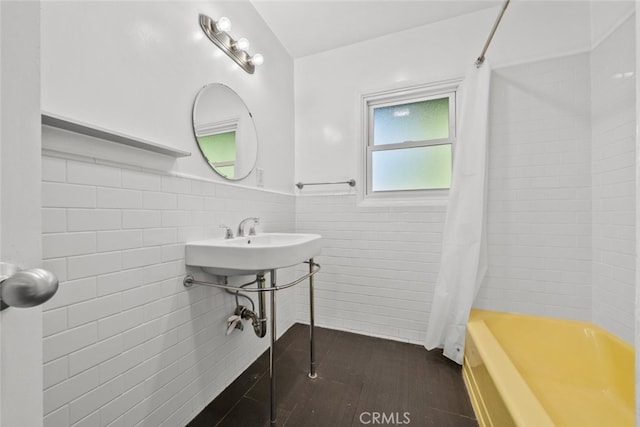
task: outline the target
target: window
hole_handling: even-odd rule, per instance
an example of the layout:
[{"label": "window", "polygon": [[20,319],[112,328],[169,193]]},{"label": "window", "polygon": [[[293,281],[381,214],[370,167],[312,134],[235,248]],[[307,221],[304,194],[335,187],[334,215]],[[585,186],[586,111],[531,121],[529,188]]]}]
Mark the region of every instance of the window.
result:
[{"label": "window", "polygon": [[431,85],[367,95],[363,96],[365,145],[366,197],[411,197],[419,195],[437,195],[447,191],[450,187],[453,150],[455,139],[455,91],[457,83],[451,83],[440,85]]},{"label": "window", "polygon": [[232,179],[235,177],[235,169],[237,153],[236,142],[237,138],[239,118],[231,118],[201,125],[195,129],[196,138],[199,147],[202,153],[214,170],[223,176]]},{"label": "window", "polygon": [[[236,142],[236,130],[233,131],[197,137],[197,141],[205,157],[214,169],[223,176],[233,178],[235,174]],[[215,161],[210,159],[216,159]]]}]

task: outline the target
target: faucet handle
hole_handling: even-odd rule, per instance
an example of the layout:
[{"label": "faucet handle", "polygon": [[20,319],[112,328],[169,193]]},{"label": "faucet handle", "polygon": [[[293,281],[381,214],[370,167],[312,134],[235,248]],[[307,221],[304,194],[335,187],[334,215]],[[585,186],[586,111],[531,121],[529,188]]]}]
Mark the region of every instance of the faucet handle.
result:
[{"label": "faucet handle", "polygon": [[256,226],[260,223],[260,219],[258,218],[253,218],[253,222],[249,230],[249,236],[251,236],[256,235]]},{"label": "faucet handle", "polygon": [[222,228],[226,228],[225,239],[233,239],[234,237],[233,231],[232,230],[229,226],[225,225],[221,225],[218,227]]}]

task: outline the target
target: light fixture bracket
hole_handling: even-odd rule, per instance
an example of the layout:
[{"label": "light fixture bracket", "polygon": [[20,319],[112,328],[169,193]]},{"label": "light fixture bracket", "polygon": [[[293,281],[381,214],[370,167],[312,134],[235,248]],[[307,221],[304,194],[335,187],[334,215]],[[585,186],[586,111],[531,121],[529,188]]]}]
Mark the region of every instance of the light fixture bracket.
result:
[{"label": "light fixture bracket", "polygon": [[253,74],[255,70],[255,66],[250,61],[250,56],[245,50],[237,50],[233,48],[233,44],[236,42],[227,32],[221,31],[218,32],[214,31],[215,27],[215,21],[209,17],[200,13],[199,18],[200,26],[209,39],[239,65],[244,70],[249,74]]}]

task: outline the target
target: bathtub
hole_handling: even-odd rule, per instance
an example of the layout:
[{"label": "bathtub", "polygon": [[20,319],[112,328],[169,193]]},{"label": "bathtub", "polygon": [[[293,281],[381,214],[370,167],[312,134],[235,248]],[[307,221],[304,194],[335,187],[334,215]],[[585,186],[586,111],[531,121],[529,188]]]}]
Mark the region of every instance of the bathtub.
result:
[{"label": "bathtub", "polygon": [[480,426],[506,427],[511,426],[529,427],[566,426],[622,427],[634,425],[634,351],[632,346],[592,323],[527,315],[477,310],[472,310],[467,330],[463,368],[463,377]]}]

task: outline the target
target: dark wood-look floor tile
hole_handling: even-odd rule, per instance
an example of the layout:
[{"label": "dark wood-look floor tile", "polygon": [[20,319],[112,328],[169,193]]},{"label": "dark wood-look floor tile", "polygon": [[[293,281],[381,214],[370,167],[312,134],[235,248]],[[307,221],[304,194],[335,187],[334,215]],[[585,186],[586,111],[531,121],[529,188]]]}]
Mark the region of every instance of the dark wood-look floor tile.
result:
[{"label": "dark wood-look floor tile", "polygon": [[419,371],[420,377],[415,379],[426,384],[427,384],[427,400],[429,407],[450,413],[457,414],[471,418],[476,418],[470,402],[462,376],[462,367],[443,356],[441,350],[427,351],[421,348],[421,351],[424,355],[426,363],[420,365],[424,368]]},{"label": "dark wood-look floor tile", "polygon": [[[292,349],[303,351],[309,354],[310,350],[310,338],[309,325],[295,324],[277,341],[277,357],[279,357],[285,352]],[[329,329],[316,327],[314,335],[316,359],[316,363],[322,360],[333,346],[333,342],[337,331]]]},{"label": "dark wood-look floor tile", "polygon": [[427,427],[479,427],[475,417],[469,417],[457,414],[450,413],[434,409],[429,412],[424,419],[424,423],[416,422],[416,425],[421,425]]},{"label": "dark wood-look floor tile", "polygon": [[[412,369],[405,346],[393,344],[389,342],[379,342],[372,353],[366,368],[367,375],[363,387],[357,410],[357,414],[370,413],[400,414],[409,411],[409,400],[410,392],[407,381]],[[361,425],[360,420],[354,420],[354,425]]]},{"label": "dark wood-look floor tile", "polygon": [[362,387],[354,384],[347,384],[320,376],[313,380],[308,380],[301,384],[297,391],[298,402],[284,427],[323,427],[350,426],[355,414],[357,404]]},{"label": "dark wood-look floor tile", "polygon": [[[440,350],[428,351],[420,346],[316,327],[316,357],[318,378],[314,380],[307,378],[309,366],[309,334],[308,325],[295,324],[276,343],[276,365],[278,425],[282,427],[341,427],[370,425],[369,413],[383,413],[399,422],[411,420],[410,425],[441,427],[476,427],[477,423],[462,378],[460,366],[443,357]],[[189,427],[235,426],[260,427],[269,425],[269,364],[267,351],[193,420]]]},{"label": "dark wood-look floor tile", "polygon": [[[281,366],[276,369],[276,396],[278,405],[287,409],[293,409],[297,403],[298,396],[297,394],[302,382],[307,380],[307,373],[295,367]],[[245,395],[245,396],[255,400],[270,402],[270,379],[268,374],[264,374],[260,379]]]},{"label": "dark wood-look floor tile", "polygon": [[[306,340],[308,343],[309,331],[309,326],[298,323],[296,323],[287,330],[277,341],[278,346],[283,350],[285,350],[291,345],[298,345]],[[266,336],[265,339],[269,339]]]},{"label": "dark wood-look floor tile", "polygon": [[[216,425],[212,425],[209,427],[270,427],[270,410],[269,401],[257,401],[244,396],[225,417]],[[279,407],[277,414],[277,421],[278,425],[285,425],[291,413],[286,409]]]},{"label": "dark wood-look floor tile", "polygon": [[269,368],[268,350],[255,361],[233,382],[204,409],[193,421],[189,423],[188,427],[210,427],[214,426],[226,416],[247,392],[252,387],[265,375]]}]

